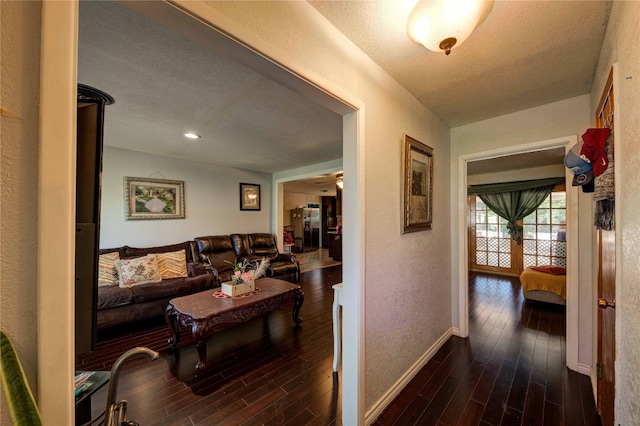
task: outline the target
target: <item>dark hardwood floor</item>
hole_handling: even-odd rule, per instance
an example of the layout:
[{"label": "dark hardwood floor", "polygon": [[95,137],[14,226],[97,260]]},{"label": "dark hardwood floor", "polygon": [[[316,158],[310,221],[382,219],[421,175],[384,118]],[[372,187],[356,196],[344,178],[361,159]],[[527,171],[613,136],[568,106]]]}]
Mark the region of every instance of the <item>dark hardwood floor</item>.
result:
[{"label": "dark hardwood floor", "polygon": [[[341,425],[341,394],[338,375],[334,377],[332,369],[333,351],[332,318],[333,285],[342,281],[341,265],[301,273],[301,284],[305,293],[301,314],[304,320],[300,328],[295,328],[291,317],[293,301],[266,316],[219,330],[209,336],[207,347],[207,370],[194,378],[194,367],[198,359],[189,328],[181,329],[181,340],[177,351],[170,351],[167,346],[169,330],[163,320],[103,333],[94,352],[77,357],[76,370],[109,370],[117,358],[127,350],[137,346],[145,346],[160,352],[160,358],[152,363],[141,357],[132,358],[123,365],[119,379],[117,400],[125,399],[128,403],[127,417],[143,425],[334,425]],[[104,409],[107,392],[106,386],[92,397],[92,418]]]},{"label": "dark hardwood floor", "polygon": [[536,302],[525,302],[522,295],[519,280],[514,278],[472,273],[469,282],[470,337],[466,339],[454,337],[448,340],[436,354],[389,406],[374,424],[375,426],[442,425],[601,425],[600,419],[597,415],[589,377],[568,370],[565,366],[565,314],[564,307]]},{"label": "dark hardwood floor", "polygon": [[[197,354],[188,329],[183,329],[179,349],[174,352],[167,350],[168,329],[162,320],[102,334],[95,352],[77,357],[77,370],[109,370],[118,356],[134,346],[146,346],[160,352],[160,359],[150,362],[141,357],[128,360],[121,372],[117,398],[128,400],[127,416],[143,425],[341,425],[341,389],[338,376],[332,374],[333,345],[331,323],[332,285],[341,281],[341,266],[336,266],[303,273],[301,283],[306,294],[301,313],[304,319],[301,329],[294,328],[289,305],[267,316],[220,330],[208,338],[207,369],[200,377],[193,377]],[[564,308],[523,301],[518,280],[474,273],[470,280],[470,339],[451,337],[375,422],[375,426],[400,425],[599,425],[589,379],[565,368]],[[104,408],[107,391],[105,387],[93,397],[93,416]]]}]

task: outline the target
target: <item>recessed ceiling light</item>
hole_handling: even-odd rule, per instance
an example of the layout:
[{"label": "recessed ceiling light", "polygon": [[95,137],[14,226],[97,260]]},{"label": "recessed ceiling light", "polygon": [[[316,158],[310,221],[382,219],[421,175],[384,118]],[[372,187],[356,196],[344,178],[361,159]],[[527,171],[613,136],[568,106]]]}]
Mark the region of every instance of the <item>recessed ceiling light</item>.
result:
[{"label": "recessed ceiling light", "polygon": [[186,132],[188,133],[184,133],[184,135],[186,138],[193,139],[197,139],[201,138],[201,136],[197,134],[190,132]]}]

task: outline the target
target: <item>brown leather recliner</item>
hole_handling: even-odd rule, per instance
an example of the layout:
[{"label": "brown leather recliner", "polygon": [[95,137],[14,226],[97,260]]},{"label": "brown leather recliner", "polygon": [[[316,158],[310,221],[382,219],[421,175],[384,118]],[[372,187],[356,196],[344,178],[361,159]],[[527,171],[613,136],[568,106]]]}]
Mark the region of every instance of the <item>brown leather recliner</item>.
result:
[{"label": "brown leather recliner", "polygon": [[230,281],[233,273],[233,265],[236,261],[236,255],[233,243],[229,235],[218,235],[216,236],[209,236],[199,237],[194,239],[197,249],[199,259],[216,279],[218,284]]},{"label": "brown leather recliner", "polygon": [[270,263],[266,276],[285,280],[295,283],[299,283],[300,273],[299,263],[294,254],[286,253],[279,253],[275,236],[267,233],[253,233],[251,234],[231,234],[231,238],[237,259],[240,263],[244,260],[251,261],[258,261],[263,258],[267,258]]}]

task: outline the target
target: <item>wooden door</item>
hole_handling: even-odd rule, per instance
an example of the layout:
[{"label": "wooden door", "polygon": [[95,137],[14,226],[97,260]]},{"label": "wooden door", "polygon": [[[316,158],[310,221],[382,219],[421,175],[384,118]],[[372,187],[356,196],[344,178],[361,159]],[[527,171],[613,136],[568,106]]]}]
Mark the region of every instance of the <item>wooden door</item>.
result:
[{"label": "wooden door", "polygon": [[599,336],[598,349],[598,410],[601,416],[604,426],[614,425],[615,372],[615,307],[607,305],[611,303],[615,304],[615,231],[605,231],[599,230],[598,235],[599,265],[598,282],[598,298],[601,309],[598,309],[598,332]]},{"label": "wooden door", "polygon": [[[615,246],[616,240],[614,231],[598,230],[598,259],[599,263],[598,276],[598,333],[598,362],[597,369],[598,409],[604,426],[614,425],[615,375],[615,289]],[[596,113],[596,127],[610,127],[614,132],[614,112],[612,70],[610,73]]]},{"label": "wooden door", "polygon": [[507,275],[518,276],[522,271],[522,246],[517,244],[510,236],[507,229],[505,220],[492,211],[475,195],[469,195],[468,200],[468,209],[469,270],[490,272]]}]

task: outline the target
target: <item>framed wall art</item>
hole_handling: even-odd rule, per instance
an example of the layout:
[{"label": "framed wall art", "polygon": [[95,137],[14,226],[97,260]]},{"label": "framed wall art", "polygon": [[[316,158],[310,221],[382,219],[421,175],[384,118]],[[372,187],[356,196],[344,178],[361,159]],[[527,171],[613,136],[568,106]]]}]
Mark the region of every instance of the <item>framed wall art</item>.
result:
[{"label": "framed wall art", "polygon": [[432,228],[433,152],[432,148],[416,140],[405,134],[403,138],[403,191],[404,195],[403,222],[403,233],[427,230]]},{"label": "framed wall art", "polygon": [[170,219],[181,219],[185,218],[184,190],[184,181],[149,178],[125,177],[124,187],[125,193],[125,212],[127,220]]},{"label": "framed wall art", "polygon": [[261,210],[261,202],[260,185],[258,184],[240,183],[240,210],[253,210],[257,211]]}]

